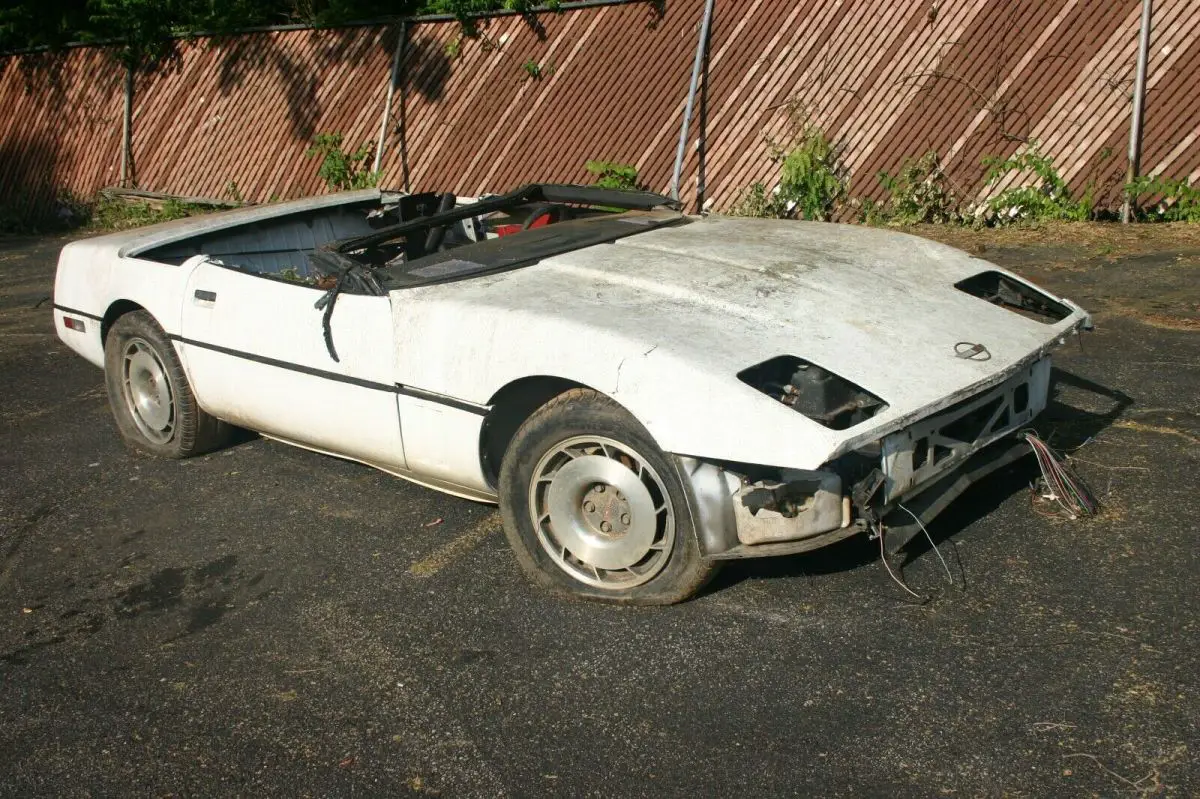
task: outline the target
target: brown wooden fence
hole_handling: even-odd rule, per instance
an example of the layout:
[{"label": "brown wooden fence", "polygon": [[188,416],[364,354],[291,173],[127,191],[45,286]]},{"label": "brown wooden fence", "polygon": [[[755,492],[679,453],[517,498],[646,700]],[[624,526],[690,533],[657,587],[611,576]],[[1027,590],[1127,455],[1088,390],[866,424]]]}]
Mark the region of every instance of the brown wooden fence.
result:
[{"label": "brown wooden fence", "polygon": [[[135,82],[132,181],[145,190],[262,201],[324,191],[305,150],[318,132],[340,132],[353,147],[378,138],[396,44],[404,42],[384,145],[384,185],[478,194],[533,180],[587,181],[586,160],[605,159],[637,164],[643,182],[660,191],[669,185],[703,0],[659,4],[627,3],[530,16],[501,16],[484,21],[480,39],[461,39],[457,23],[420,21],[326,31],[288,30],[180,42],[175,58]],[[982,191],[983,156],[1009,154],[1034,139],[1077,187],[1092,180],[1112,198],[1124,175],[1141,0],[717,0],[703,99],[684,165],[684,198],[695,207],[701,174],[710,207],[728,209],[748,185],[776,179],[770,143],[787,138],[790,114],[802,113],[841,146],[854,194],[878,199],[885,195],[876,176],[930,150],[939,152],[951,177],[966,196]],[[57,55],[10,56],[0,61],[0,206],[43,209],[61,191],[84,197],[119,181],[123,70],[103,48],[76,48]],[[1200,1],[1160,0],[1155,3],[1142,171],[1200,178]]]}]

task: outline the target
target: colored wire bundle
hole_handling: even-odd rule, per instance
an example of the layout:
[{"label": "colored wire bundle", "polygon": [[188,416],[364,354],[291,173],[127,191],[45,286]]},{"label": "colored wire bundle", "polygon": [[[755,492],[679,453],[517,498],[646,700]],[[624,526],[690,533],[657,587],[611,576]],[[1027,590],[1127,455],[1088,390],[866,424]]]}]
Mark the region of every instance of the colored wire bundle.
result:
[{"label": "colored wire bundle", "polygon": [[1079,477],[1064,461],[1059,459],[1046,443],[1031,431],[1026,430],[1020,435],[1030,445],[1037,459],[1044,483],[1049,493],[1048,498],[1055,500],[1070,519],[1095,515],[1099,510],[1099,502]]}]

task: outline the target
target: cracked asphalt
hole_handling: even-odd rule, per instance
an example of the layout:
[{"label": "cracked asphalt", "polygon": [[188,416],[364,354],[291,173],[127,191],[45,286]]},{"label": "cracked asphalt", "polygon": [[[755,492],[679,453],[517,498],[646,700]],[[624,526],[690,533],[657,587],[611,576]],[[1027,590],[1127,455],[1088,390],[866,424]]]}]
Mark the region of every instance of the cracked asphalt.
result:
[{"label": "cracked asphalt", "polygon": [[953,587],[927,543],[903,558],[903,578],[928,601],[918,605],[886,577],[873,542],[854,540],[808,555],[732,565],[698,600],[667,609],[625,609],[562,601],[535,591],[517,572],[491,508],[422,489],[360,466],[255,438],[202,459],[171,463],[135,457],[121,447],[108,412],[100,372],[66,350],[54,336],[48,302],[59,238],[0,239],[0,719],[0,794],[7,796],[203,795],[680,796],[1200,796],[1200,643],[1197,554],[1200,451],[1200,244],[1191,233],[1097,243],[1059,235],[967,244],[1097,311],[1097,331],[1059,351],[1059,389],[1042,428],[1059,447],[1075,447],[1076,466],[1106,503],[1102,517],[1068,522],[1029,492],[1032,460],[973,488],[931,529],[954,574]]}]

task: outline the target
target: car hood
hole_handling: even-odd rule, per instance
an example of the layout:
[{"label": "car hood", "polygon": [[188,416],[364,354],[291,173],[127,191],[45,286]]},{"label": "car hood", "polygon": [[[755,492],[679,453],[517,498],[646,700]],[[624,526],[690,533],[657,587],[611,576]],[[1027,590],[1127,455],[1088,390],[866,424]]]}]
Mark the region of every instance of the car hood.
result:
[{"label": "car hood", "polygon": [[[559,313],[579,313],[585,304],[607,310],[619,304],[627,313],[601,317],[648,340],[744,364],[749,351],[762,356],[792,354],[835,370],[873,390],[895,393],[914,391],[923,398],[950,392],[1022,359],[1087,318],[1081,309],[1070,319],[1048,325],[954,288],[956,283],[981,272],[1005,270],[962,251],[916,236],[858,226],[717,217],[686,225],[622,239],[610,247],[596,247],[555,260],[550,270],[596,289],[594,297],[580,291],[572,301],[565,296]],[[954,349],[961,342],[984,344],[991,356],[989,361],[962,359]],[[641,314],[626,306],[637,296]],[[924,390],[910,386],[918,374]]]},{"label": "car hood", "polygon": [[[999,382],[1089,319],[1076,305],[1068,318],[1048,325],[955,289],[956,281],[999,267],[942,244],[897,232],[857,226],[713,216],[553,257],[511,272],[414,291],[448,316],[441,327],[484,325],[483,335],[494,343],[478,346],[476,363],[514,363],[514,373],[563,374],[562,364],[588,360],[617,366],[612,382],[593,386],[616,397],[645,388],[668,362],[716,378],[726,391],[755,392],[735,379],[739,371],[779,355],[794,355],[836,373],[884,399],[889,407],[874,420],[886,424],[937,410],[968,394]],[[961,342],[986,346],[988,359],[964,359],[955,353]],[[471,391],[473,387],[440,374],[434,378],[450,393]],[[435,311],[413,307],[414,319]]]}]

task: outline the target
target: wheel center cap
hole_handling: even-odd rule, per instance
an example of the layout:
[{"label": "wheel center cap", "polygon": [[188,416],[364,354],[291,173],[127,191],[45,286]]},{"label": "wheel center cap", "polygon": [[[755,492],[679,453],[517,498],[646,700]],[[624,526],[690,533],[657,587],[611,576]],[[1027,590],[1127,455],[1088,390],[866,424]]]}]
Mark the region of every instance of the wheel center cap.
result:
[{"label": "wheel center cap", "polygon": [[625,535],[629,530],[632,521],[629,502],[620,491],[613,486],[605,484],[599,484],[590,488],[584,495],[581,501],[582,516],[593,530],[602,535],[616,538]]},{"label": "wheel center cap", "polygon": [[[641,584],[660,571],[671,551],[674,529],[666,492],[656,475],[643,466],[639,457],[611,441],[579,438],[565,441],[556,450],[546,454],[535,468],[538,480],[530,486],[530,502],[533,520],[544,549],[561,568],[588,585],[608,586]],[[580,449],[594,450],[581,454]]]}]

